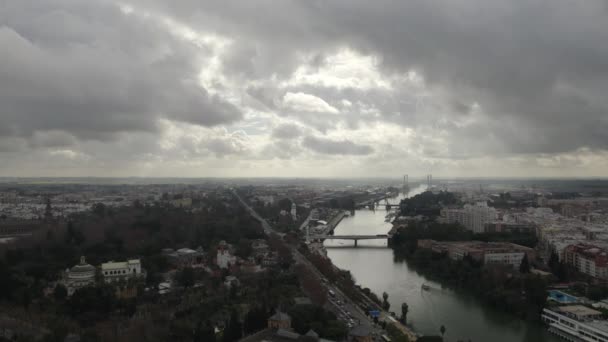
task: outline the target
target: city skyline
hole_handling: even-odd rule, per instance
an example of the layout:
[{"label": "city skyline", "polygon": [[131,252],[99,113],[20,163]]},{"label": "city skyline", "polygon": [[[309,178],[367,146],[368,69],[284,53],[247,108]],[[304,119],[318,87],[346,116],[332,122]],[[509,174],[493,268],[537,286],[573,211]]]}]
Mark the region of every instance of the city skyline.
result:
[{"label": "city skyline", "polygon": [[353,178],[433,174],[436,178],[485,177],[591,178],[608,176],[608,63],[606,2],[594,0],[573,6],[564,0],[496,4],[475,0],[389,2],[343,1],[321,2],[297,1],[272,2],[206,1],[92,1],[54,0],[42,2],[8,0],[0,11],[0,86],[0,177],[256,177]]}]

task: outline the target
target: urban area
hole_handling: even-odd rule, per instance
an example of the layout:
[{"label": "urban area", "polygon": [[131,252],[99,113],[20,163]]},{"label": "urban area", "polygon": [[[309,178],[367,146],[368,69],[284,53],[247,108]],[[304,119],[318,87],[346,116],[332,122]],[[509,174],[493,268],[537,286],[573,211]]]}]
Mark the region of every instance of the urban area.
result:
[{"label": "urban area", "polygon": [[[528,340],[608,341],[608,182],[587,180],[434,180],[430,174],[425,179],[373,180],[191,180],[173,181],[151,180],[98,181],[38,179],[4,179],[0,186],[0,341],[216,341],[220,342],[321,341],[485,341],[489,338],[454,322],[458,317],[447,317],[445,322],[420,323],[440,316],[422,317],[416,300],[429,297],[439,301],[445,296],[465,296],[485,310],[499,311],[518,325],[524,324]],[[367,278],[348,268],[357,261],[337,265],[340,253],[362,253],[390,250],[392,264],[406,266],[421,282],[408,281],[414,295],[402,293],[388,281],[400,271],[382,272],[383,266],[367,257]],[[366,215],[380,216],[385,231],[370,229],[348,230],[342,226]]]}]

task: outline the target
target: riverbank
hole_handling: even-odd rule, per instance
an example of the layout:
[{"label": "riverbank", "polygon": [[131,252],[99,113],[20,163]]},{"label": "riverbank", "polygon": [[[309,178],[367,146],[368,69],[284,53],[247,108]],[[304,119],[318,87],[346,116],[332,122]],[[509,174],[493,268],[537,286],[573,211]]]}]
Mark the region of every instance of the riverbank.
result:
[{"label": "riverbank", "polygon": [[377,320],[385,327],[393,327],[390,331],[391,335],[398,341],[403,341],[403,337],[408,341],[412,342],[418,340],[418,335],[414,330],[395,319],[388,311],[383,309],[378,295],[372,292],[368,288],[364,289],[356,284],[350,272],[342,269],[333,264],[329,258],[325,255],[317,252],[311,248],[311,252],[308,256],[309,261],[333,284],[347,297],[356,305],[357,309],[367,316],[371,315],[372,310],[378,313]]},{"label": "riverbank", "polygon": [[[353,248],[351,243],[339,241],[326,241],[327,253],[333,264],[343,270],[348,270],[358,284],[377,294],[389,293],[388,301],[391,305],[391,311],[398,311],[404,301],[409,305],[407,324],[415,331],[423,335],[440,335],[440,326],[446,326],[445,339],[451,341],[462,340],[502,342],[557,342],[561,340],[547,332],[543,326],[537,323],[522,320],[513,315],[488,305],[475,296],[465,291],[454,291],[426,276],[404,261],[396,259],[392,250],[388,248],[386,241],[362,241],[357,248]],[[392,228],[392,224],[385,222],[386,211],[361,209],[349,217],[345,217],[336,229],[336,234],[345,235],[385,234]],[[421,289],[423,284],[430,285],[431,291],[425,291]],[[424,192],[424,188],[413,190],[410,196],[416,195],[416,190]]]},{"label": "riverbank", "polygon": [[335,215],[329,220],[327,225],[328,229],[328,233],[333,233],[333,232],[338,225],[344,218],[345,217],[349,216],[348,212],[344,211],[341,211]]}]

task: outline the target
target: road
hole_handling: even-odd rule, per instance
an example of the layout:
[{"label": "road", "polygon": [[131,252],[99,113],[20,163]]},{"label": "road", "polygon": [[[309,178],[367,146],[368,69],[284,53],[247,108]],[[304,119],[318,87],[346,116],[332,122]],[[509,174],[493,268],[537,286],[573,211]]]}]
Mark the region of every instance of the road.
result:
[{"label": "road", "polygon": [[[288,245],[291,250],[295,261],[309,267],[323,282],[329,294],[334,293],[334,296],[330,295],[327,305],[329,309],[335,313],[343,321],[350,327],[361,325],[367,326],[376,338],[385,333],[379,326],[375,325],[373,321],[368,317],[354,301],[349,298],[338,288],[334,285],[328,282],[318,269],[302,254],[295,247]],[[265,219],[263,218],[254,210],[240,197],[236,191],[232,190],[233,195],[238,199],[241,204],[254,218],[260,222],[264,231],[267,235],[274,234],[284,237],[286,234],[275,231]],[[369,304],[377,305],[370,299],[365,297],[369,302]]]}]

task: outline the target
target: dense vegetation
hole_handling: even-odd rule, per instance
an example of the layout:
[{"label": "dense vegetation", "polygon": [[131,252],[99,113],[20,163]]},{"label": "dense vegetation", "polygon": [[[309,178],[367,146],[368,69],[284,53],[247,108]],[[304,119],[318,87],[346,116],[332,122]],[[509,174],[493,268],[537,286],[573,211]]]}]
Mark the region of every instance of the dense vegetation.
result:
[{"label": "dense vegetation", "polygon": [[430,217],[434,217],[439,216],[441,207],[443,206],[459,204],[459,200],[453,193],[445,191],[441,191],[437,193],[427,191],[410,198],[406,198],[400,201],[400,214],[403,216],[413,216],[422,215]]},{"label": "dense vegetation", "polygon": [[[324,293],[314,290],[319,281],[306,272],[296,272],[290,250],[279,236],[266,237],[259,223],[246,212],[234,198],[221,193],[204,198],[196,210],[174,207],[161,203],[146,206],[138,203],[113,209],[98,204],[88,213],[73,217],[69,222],[60,222],[40,238],[21,241],[19,245],[0,256],[0,311],[23,322],[36,322],[47,333],[47,341],[62,341],[69,332],[78,333],[83,341],[113,340],[118,341],[146,340],[151,341],[237,341],[244,335],[266,328],[266,320],[278,307],[286,310],[294,306],[294,298],[310,295],[314,302],[322,304]],[[146,282],[135,284],[137,290],[134,296],[123,297],[116,287],[105,285],[99,277],[96,285],[80,289],[68,298],[65,286],[54,284],[61,278],[61,272],[78,263],[80,255],[86,255],[88,263],[95,265],[111,260],[124,260],[130,258],[141,258],[147,273]],[[215,248],[222,239],[233,245],[238,256],[245,259],[252,254],[251,239],[265,238],[270,248],[278,257],[278,264],[268,272],[251,273],[223,271],[214,265]],[[205,261],[212,271],[188,268],[170,272],[169,263],[160,250],[166,248],[197,247],[201,245],[207,254]],[[292,322],[299,327],[313,326],[322,337],[344,337],[345,327],[335,322],[327,312],[315,306],[311,315],[303,314]],[[160,296],[155,285],[167,278],[174,279],[174,291]],[[224,286],[224,279],[229,274],[237,276],[241,285]],[[215,327],[223,328],[223,333],[215,334]]]},{"label": "dense vegetation", "polygon": [[318,333],[320,336],[337,341],[343,340],[347,334],[347,328],[345,324],[337,319],[335,315],[319,306],[313,305],[298,305],[291,308],[288,312],[291,317],[293,322],[292,327],[298,334],[305,334],[311,329]]}]

